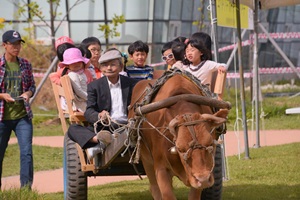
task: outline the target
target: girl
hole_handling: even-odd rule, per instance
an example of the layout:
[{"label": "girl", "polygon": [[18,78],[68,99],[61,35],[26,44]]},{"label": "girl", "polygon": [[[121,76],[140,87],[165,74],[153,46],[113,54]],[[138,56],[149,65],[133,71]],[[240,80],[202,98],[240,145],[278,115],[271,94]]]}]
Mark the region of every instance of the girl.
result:
[{"label": "girl", "polygon": [[[74,43],[72,39],[66,36],[63,36],[59,38],[55,41],[55,47],[57,56],[59,60],[59,62],[62,62],[63,60],[63,54],[66,49],[71,48],[75,48],[75,47]],[[60,80],[61,74],[62,74],[64,69],[58,66],[57,70],[55,73],[51,73],[49,76],[51,81],[56,84],[59,85],[61,85]]]},{"label": "girl", "polygon": [[[82,56],[82,52],[77,48],[69,48],[64,52],[63,56],[63,60],[64,61],[59,64],[61,68],[65,67],[67,69],[67,73],[71,80],[72,87],[76,96],[76,100],[74,102],[74,110],[79,110],[77,111],[83,112],[86,110],[87,92],[87,84],[91,82],[93,80],[87,76],[86,73],[89,73],[88,69],[84,68],[89,61],[90,60]],[[65,74],[62,74],[62,76],[65,75]]]},{"label": "girl", "polygon": [[175,61],[171,68],[173,68],[171,69],[177,68],[181,70],[183,70],[183,65],[188,65],[189,63],[189,62],[186,58],[185,54],[186,44],[182,42],[173,41],[172,48],[171,46],[173,56]]},{"label": "girl", "polygon": [[218,71],[218,73],[225,73],[226,71],[226,64],[221,63],[217,63],[208,59],[210,59],[210,50],[206,48],[206,47],[202,42],[194,40],[190,40],[187,44],[187,47],[185,51],[186,55],[186,57],[190,63],[189,65],[185,66],[183,66],[183,69],[191,73],[200,80],[202,84],[207,85],[211,88],[211,84],[213,73],[213,72]]}]

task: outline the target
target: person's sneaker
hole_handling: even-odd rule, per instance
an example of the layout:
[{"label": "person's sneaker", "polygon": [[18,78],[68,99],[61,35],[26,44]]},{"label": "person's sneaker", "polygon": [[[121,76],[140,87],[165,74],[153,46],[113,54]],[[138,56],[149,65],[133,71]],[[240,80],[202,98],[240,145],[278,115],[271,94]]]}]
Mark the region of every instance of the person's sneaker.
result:
[{"label": "person's sneaker", "polygon": [[97,138],[99,142],[103,142],[106,146],[110,144],[112,142],[113,138],[112,134],[108,131],[106,130],[102,130],[97,133]]},{"label": "person's sneaker", "polygon": [[106,145],[102,144],[102,145],[99,143],[97,144],[93,147],[87,148],[86,151],[87,157],[90,162],[97,154],[102,153],[103,153],[104,149],[104,146]]}]

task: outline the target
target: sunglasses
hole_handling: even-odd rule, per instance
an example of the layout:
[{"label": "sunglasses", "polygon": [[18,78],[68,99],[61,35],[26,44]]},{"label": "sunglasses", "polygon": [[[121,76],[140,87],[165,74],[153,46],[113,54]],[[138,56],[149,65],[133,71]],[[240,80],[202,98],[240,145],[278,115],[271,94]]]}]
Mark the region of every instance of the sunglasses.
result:
[{"label": "sunglasses", "polygon": [[174,57],[173,53],[171,53],[166,56],[162,56],[162,60],[167,61],[165,60],[171,59],[175,58]]}]

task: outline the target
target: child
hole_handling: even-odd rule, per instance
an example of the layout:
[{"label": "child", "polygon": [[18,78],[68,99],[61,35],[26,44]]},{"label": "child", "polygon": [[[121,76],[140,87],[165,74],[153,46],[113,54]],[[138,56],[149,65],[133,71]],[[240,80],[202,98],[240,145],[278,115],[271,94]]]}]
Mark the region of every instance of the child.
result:
[{"label": "child", "polygon": [[[70,48],[75,48],[73,41],[69,37],[65,36],[62,36],[56,40],[55,44],[57,56],[60,62],[64,61],[63,60],[63,55],[65,51],[66,50]],[[55,73],[51,73],[49,76],[51,81],[56,84],[59,85],[61,85],[60,80],[60,76],[61,78],[62,74],[66,74],[68,69],[65,69],[63,64],[61,68],[59,64],[57,71]],[[87,58],[89,58],[91,57],[91,53],[87,50],[83,48],[86,48],[81,46],[78,48],[80,49],[83,56]],[[90,72],[85,71],[85,73],[89,80],[94,78],[92,74],[95,73],[94,70],[94,69],[90,70],[88,71]],[[64,110],[65,107],[66,106],[62,106]]]},{"label": "child", "polygon": [[62,36],[58,38],[55,42],[55,47],[57,56],[59,60],[59,61],[63,61],[63,54],[66,49],[73,47],[75,47],[74,43],[72,39],[66,36]]},{"label": "child", "polygon": [[172,41],[165,43],[163,46],[161,51],[162,55],[162,60],[165,61],[168,66],[167,69],[169,70],[176,61],[174,58],[174,56],[172,52],[172,47],[173,41]]},{"label": "child", "polygon": [[212,58],[211,47],[212,43],[210,35],[204,32],[196,32],[192,34],[189,40],[195,40],[199,42],[202,42],[209,51],[208,60],[212,60]]},{"label": "child", "polygon": [[[72,39],[66,36],[61,36],[63,37],[59,37],[55,42],[56,53],[58,58],[60,62],[63,61],[63,54],[65,50],[69,48],[73,48],[75,47],[74,43]],[[62,84],[60,82],[61,73],[62,74],[64,69],[58,66],[57,70],[55,73],[51,73],[49,76],[50,80],[54,83],[58,85]]]},{"label": "child", "polygon": [[130,59],[135,63],[133,64],[135,65],[126,67],[126,71],[129,77],[139,80],[148,79],[148,80],[153,79],[153,73],[154,69],[151,67],[147,65],[145,65],[146,60],[148,55],[149,49],[148,45],[139,40],[133,43],[128,47],[128,51]]},{"label": "child", "polygon": [[202,42],[194,40],[190,40],[187,44],[186,51],[185,49],[186,57],[190,63],[189,65],[185,66],[183,66],[183,69],[190,72],[191,73],[200,80],[202,84],[207,85],[211,87],[212,76],[214,71],[218,71],[218,73],[225,73],[226,71],[226,64],[221,63],[217,63],[208,59],[210,59],[210,50],[206,48],[206,47]]},{"label": "child", "polygon": [[[94,79],[98,79],[102,77],[103,76],[101,71],[100,68],[98,61],[100,57],[102,52],[101,43],[99,39],[95,37],[87,37],[82,41],[80,46],[84,48],[84,49],[88,49],[91,53],[90,64],[92,64],[88,67],[92,72],[93,70],[95,71],[95,75]],[[94,74],[93,72],[92,74]]]},{"label": "child", "polygon": [[[85,71],[89,71],[85,67],[86,65],[89,61],[90,60],[82,56],[82,52],[77,48],[69,48],[64,52],[63,56],[63,60],[64,61],[59,64],[60,67],[64,67],[68,70],[67,73],[71,80],[72,87],[76,96],[74,103],[74,110],[79,110],[77,111],[83,112],[86,110],[87,92],[87,84],[91,82],[92,80],[87,78]],[[63,73],[62,76],[64,75]]]},{"label": "child", "polygon": [[177,68],[181,70],[183,70],[183,65],[188,65],[189,63],[185,56],[185,52],[186,44],[182,42],[179,42],[173,41],[171,48],[175,63],[171,66],[172,69]]},{"label": "child", "polygon": [[176,42],[180,42],[186,44],[188,42],[188,38],[187,38],[183,36],[180,36],[176,38],[172,41]]}]

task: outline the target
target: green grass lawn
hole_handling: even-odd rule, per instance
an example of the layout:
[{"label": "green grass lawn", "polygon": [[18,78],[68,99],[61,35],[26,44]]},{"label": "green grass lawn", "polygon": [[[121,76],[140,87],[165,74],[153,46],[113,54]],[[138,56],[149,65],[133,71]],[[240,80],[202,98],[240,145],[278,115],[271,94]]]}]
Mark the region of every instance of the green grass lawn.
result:
[{"label": "green grass lawn", "polygon": [[[288,108],[299,107],[300,105],[300,96],[292,98],[288,97],[274,97],[264,98],[259,107],[260,119],[260,130],[277,130],[296,129],[300,129],[300,114],[286,115],[284,111]],[[33,119],[34,129],[34,136],[59,136],[63,135],[59,120],[57,116],[57,109],[47,110],[42,110],[34,106],[33,110],[35,115]],[[229,113],[227,125],[228,130],[233,130],[238,127],[235,127],[235,122],[242,119],[242,115],[240,98],[239,95],[236,102],[234,91],[230,89],[230,92],[225,93],[224,100],[231,102],[232,108]],[[249,100],[250,96],[249,92],[246,92],[246,114],[247,120],[248,130],[251,130],[256,125],[251,123],[255,121],[255,116],[252,116],[254,112],[252,102]],[[242,130],[241,123],[240,124],[239,129]]]},{"label": "green grass lawn", "polygon": [[251,160],[238,160],[237,156],[232,156],[228,158],[230,176],[230,180],[224,183],[223,199],[237,200],[241,199],[246,200],[260,199],[261,200],[284,199],[294,199],[292,200],[300,199],[300,171],[300,161],[299,157],[300,151],[300,143],[292,143],[294,144],[283,145],[272,147],[266,147],[255,149],[251,148],[250,150]]},{"label": "green grass lawn", "polygon": [[[300,96],[295,97],[291,98],[287,96],[282,97],[273,97],[263,98],[263,102],[259,102],[259,117],[260,129],[265,130],[277,130],[296,129],[300,129],[300,123],[298,123],[300,119],[300,114],[285,115],[285,111],[286,109],[300,106]],[[224,94],[224,100],[228,101],[232,104],[232,108],[229,113],[228,120],[227,124],[228,130],[234,130],[235,126],[235,122],[238,120],[242,120],[243,116],[242,114],[241,103],[240,97],[238,96],[236,101],[234,92],[232,90]],[[251,130],[253,124],[255,130],[255,112],[253,103],[250,100],[250,96],[249,92],[246,92],[246,101],[245,105],[246,109],[246,116],[247,120],[248,130]],[[239,121],[239,129],[242,130],[241,121]]]},{"label": "green grass lawn", "polygon": [[[263,98],[263,101],[259,103],[260,123],[260,130],[275,130],[296,129],[300,129],[300,114],[290,115],[285,115],[285,111],[287,108],[300,107],[300,96],[295,97],[291,98],[287,96],[282,97],[273,97]],[[37,105],[35,102],[32,107],[34,115],[33,121],[34,127],[34,136],[62,136],[63,134],[58,117],[58,112],[55,105],[51,105],[49,109],[46,105]],[[234,89],[229,90],[226,88],[223,99],[230,102],[232,104],[232,108],[229,113],[227,125],[228,130],[234,130],[236,121],[242,118],[241,103],[239,92],[236,97]],[[253,104],[251,101],[251,96],[249,91],[245,91],[246,107],[246,114],[247,120],[248,130],[251,130],[253,126],[255,129],[255,124],[251,124],[253,120],[255,123],[255,116],[253,116],[254,111],[253,108]],[[283,91],[270,90],[263,91],[263,94],[267,92],[269,93],[274,92],[300,92],[287,89]],[[238,130],[242,130],[241,124]],[[13,133],[11,137],[15,137]]]},{"label": "green grass lawn", "polygon": [[[63,164],[63,148],[57,148],[33,145],[34,172],[40,171],[56,169],[62,168]],[[17,175],[19,174],[20,159],[19,156],[19,148],[17,144],[12,144],[10,145],[9,145],[6,151],[3,163],[3,170],[2,175],[3,177]]]},{"label": "green grass lawn", "polygon": [[[279,199],[300,199],[299,185],[300,175],[300,161],[299,157],[300,149],[300,143],[272,147],[266,147],[255,149],[250,149],[251,160],[239,160],[234,156],[228,158],[230,177],[229,181],[224,182],[223,195],[223,199],[247,199],[264,199],[268,200]],[[293,107],[299,107],[300,96],[294,98],[284,97],[265,98],[260,109],[264,112],[264,117],[260,119],[260,128],[263,130],[273,130],[300,129],[300,115],[285,115],[285,109]],[[128,181],[103,185],[89,188],[89,199],[145,199],[152,199],[148,191],[148,179],[140,181]],[[34,109],[35,116],[33,121],[34,127],[34,136],[62,136],[63,134],[61,126],[58,120],[56,110],[45,111],[35,108]],[[63,149],[38,146],[33,146],[34,156],[34,164],[35,172],[38,171],[62,168]],[[19,174],[19,152],[18,147],[15,143],[14,145],[9,145],[3,163],[3,177]],[[20,193],[19,189],[2,192],[2,199],[19,199],[19,195],[23,194],[24,199],[63,199],[63,193],[41,195],[34,192],[30,192],[25,190]],[[241,110],[236,108],[234,96],[228,92],[224,99],[231,102],[233,106],[229,114],[227,126],[228,130],[234,130],[234,124],[237,118],[237,112],[241,117]],[[188,190],[183,186],[181,182],[175,179],[174,184],[175,191],[178,199],[186,199]],[[251,102],[246,102],[248,124],[248,130],[251,130],[252,108]],[[241,131],[243,127],[239,127]]]},{"label": "green grass lawn", "polygon": [[[296,200],[300,199],[300,171],[300,161],[299,157],[300,151],[300,143],[293,143],[284,145],[268,147],[252,148],[250,150],[251,159],[246,160],[244,159],[239,160],[237,156],[232,156],[228,157],[229,180],[223,182],[223,200],[252,200],[256,199],[263,200],[277,200],[281,199],[288,200]],[[130,200],[135,199],[152,200],[151,196],[148,190],[148,179],[142,180],[118,182],[99,186],[90,187],[88,193],[88,200],[94,200],[102,199],[109,200]],[[44,200],[63,199],[63,193],[43,194],[37,194],[34,190],[33,192],[23,191],[16,194],[15,190],[4,191],[2,195],[7,196],[6,200],[14,199],[18,199],[18,195],[29,196],[29,199]],[[188,189],[179,181],[175,177],[174,182],[174,188],[176,195],[179,200],[183,200],[187,199]]]}]

